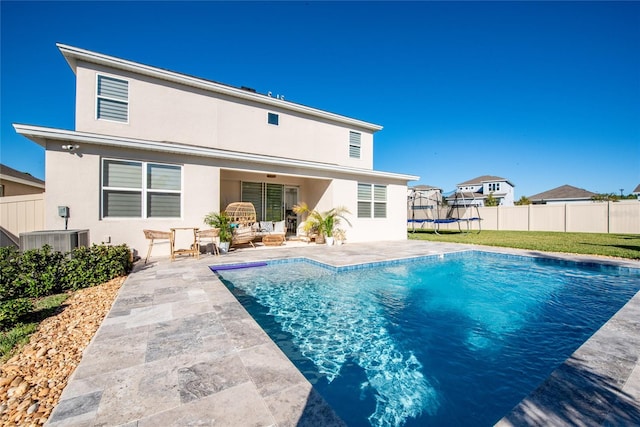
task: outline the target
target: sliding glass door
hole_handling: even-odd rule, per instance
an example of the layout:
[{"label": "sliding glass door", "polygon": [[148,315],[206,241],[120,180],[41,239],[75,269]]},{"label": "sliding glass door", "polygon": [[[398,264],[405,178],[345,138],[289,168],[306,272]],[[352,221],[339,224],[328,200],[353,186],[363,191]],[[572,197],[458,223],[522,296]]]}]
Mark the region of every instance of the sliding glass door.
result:
[{"label": "sliding glass door", "polygon": [[241,191],[241,200],[244,202],[250,202],[255,206],[257,217],[258,221],[280,221],[284,219],[284,185],[279,184],[248,182],[242,182]]}]

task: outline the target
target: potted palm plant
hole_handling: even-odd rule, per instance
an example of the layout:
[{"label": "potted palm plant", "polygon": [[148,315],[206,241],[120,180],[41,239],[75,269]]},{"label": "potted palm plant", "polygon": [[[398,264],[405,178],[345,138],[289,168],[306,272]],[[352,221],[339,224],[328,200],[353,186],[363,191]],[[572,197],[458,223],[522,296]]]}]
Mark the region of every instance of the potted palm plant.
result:
[{"label": "potted palm plant", "polygon": [[351,222],[344,216],[351,213],[346,207],[337,207],[325,212],[320,212],[316,210],[310,210],[307,204],[304,202],[293,207],[294,213],[302,215],[308,215],[304,224],[304,231],[308,233],[313,230],[324,239],[325,243],[329,246],[333,245],[334,239],[334,232],[343,220],[351,227]]},{"label": "potted palm plant", "polygon": [[220,241],[220,249],[222,253],[227,253],[229,249],[230,243],[232,241],[232,237],[231,218],[224,212],[211,212],[204,217],[204,223],[211,227],[220,229],[219,237]]},{"label": "potted palm plant", "polygon": [[334,230],[333,235],[335,240],[335,244],[338,245],[342,245],[346,239],[346,230],[339,228],[338,228]]}]

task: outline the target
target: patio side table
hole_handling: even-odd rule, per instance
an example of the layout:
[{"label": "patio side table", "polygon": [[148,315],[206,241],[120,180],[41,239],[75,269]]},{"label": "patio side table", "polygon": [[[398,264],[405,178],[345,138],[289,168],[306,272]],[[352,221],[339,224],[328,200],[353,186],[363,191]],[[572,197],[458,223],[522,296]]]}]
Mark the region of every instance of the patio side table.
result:
[{"label": "patio side table", "polygon": [[[189,255],[199,259],[199,246],[197,240],[197,233],[200,228],[194,227],[178,227],[174,228],[171,228],[171,261],[175,260],[175,255]],[[175,249],[176,237],[176,231],[191,230],[193,234],[193,243],[189,249]]]}]

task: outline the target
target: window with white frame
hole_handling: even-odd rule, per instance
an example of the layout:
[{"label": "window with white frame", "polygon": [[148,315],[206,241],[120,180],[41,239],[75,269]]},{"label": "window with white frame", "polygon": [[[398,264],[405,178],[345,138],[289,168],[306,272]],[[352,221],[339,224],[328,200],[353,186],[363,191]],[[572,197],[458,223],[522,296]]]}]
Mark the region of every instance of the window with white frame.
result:
[{"label": "window with white frame", "polygon": [[358,159],[361,158],[361,135],[359,132],[349,131],[349,157]]},{"label": "window with white frame", "polygon": [[387,218],[387,186],[381,185],[358,183],[357,199],[358,213],[358,218]]},{"label": "window with white frame", "polygon": [[97,75],[97,84],[96,115],[97,119],[102,119],[123,122],[128,122],[128,81],[102,75]]},{"label": "window with white frame", "polygon": [[492,192],[499,191],[500,189],[500,183],[489,183],[488,186],[489,191]]},{"label": "window with white frame", "polygon": [[174,165],[125,160],[103,159],[102,188],[102,218],[177,218],[181,217],[182,175],[182,166]]}]

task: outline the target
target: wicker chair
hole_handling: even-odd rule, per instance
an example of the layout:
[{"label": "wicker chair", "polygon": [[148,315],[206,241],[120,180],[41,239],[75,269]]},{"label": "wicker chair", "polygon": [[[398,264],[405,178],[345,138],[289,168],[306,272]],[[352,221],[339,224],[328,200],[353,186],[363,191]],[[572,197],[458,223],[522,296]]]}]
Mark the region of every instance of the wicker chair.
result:
[{"label": "wicker chair", "polygon": [[233,230],[232,245],[243,244],[250,243],[254,248],[253,241],[256,236],[255,230],[251,227],[255,223],[257,217],[255,209],[252,203],[246,202],[235,202],[230,204],[226,207],[225,212],[231,219],[232,224],[237,225]]},{"label": "wicker chair", "polygon": [[[198,251],[203,245],[202,239],[211,239],[212,249],[212,254],[218,255],[220,254],[218,246],[219,244],[219,240],[220,228],[212,228],[214,229],[200,230],[196,232],[198,247]],[[204,245],[205,249],[208,244],[209,243],[205,243]]]},{"label": "wicker chair", "polygon": [[150,240],[147,254],[145,260],[145,264],[147,263],[151,253],[154,242],[154,240],[171,240],[171,232],[166,231],[150,230],[145,229],[143,231],[146,239]]}]

